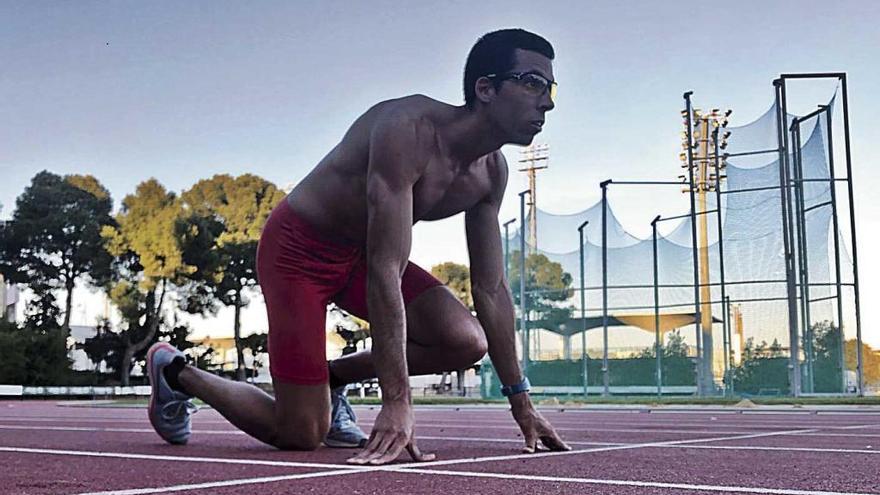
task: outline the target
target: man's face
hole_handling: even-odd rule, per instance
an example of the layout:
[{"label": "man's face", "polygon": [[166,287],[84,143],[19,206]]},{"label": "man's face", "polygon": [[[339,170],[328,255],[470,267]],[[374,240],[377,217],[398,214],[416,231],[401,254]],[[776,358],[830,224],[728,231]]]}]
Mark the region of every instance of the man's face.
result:
[{"label": "man's face", "polygon": [[[540,132],[545,121],[545,114],[554,108],[550,88],[540,83],[554,80],[551,60],[536,52],[517,49],[515,53],[515,63],[512,69],[506,73],[497,75],[501,80],[496,92],[496,96],[491,106],[491,113],[496,124],[505,134],[508,142],[514,144],[529,145],[536,134]],[[520,75],[518,79],[511,76]],[[530,75],[539,76],[533,79]]]}]

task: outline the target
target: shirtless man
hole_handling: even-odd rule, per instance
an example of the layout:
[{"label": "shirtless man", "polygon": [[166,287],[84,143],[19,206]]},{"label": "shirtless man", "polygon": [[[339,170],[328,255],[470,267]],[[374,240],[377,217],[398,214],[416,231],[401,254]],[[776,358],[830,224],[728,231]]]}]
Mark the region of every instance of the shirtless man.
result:
[{"label": "shirtless man", "polygon": [[[523,30],[511,29],[486,34],[474,45],[466,63],[464,82],[465,106],[453,106],[419,95],[379,103],[357,119],[339,143],[270,215],[258,246],[257,267],[269,319],[269,355],[275,398],[248,384],[233,382],[185,365],[181,353],[166,343],[156,344],[147,355],[153,392],[149,417],[160,436],[172,443],[186,443],[190,434],[190,396],[201,398],[247,434],[280,449],[312,450],[324,443],[366,447],[348,462],[359,464],[382,464],[394,461],[405,448],[415,461],[433,460],[433,455],[420,453],[416,442],[408,376],[466,368],[481,359],[488,351],[510,403],[513,417],[525,436],[524,452],[536,452],[539,438],[550,450],[570,449],[529,401],[528,384],[519,367],[515,349],[514,308],[504,272],[498,214],[509,175],[500,147],[505,144],[528,145],[541,130],[547,112],[554,108],[553,48],[545,39]],[[464,212],[476,319],[437,279],[408,260],[414,222],[446,218]],[[373,348],[328,362],[325,357],[325,315],[328,302],[371,322]],[[343,385],[377,376],[382,390],[382,405],[368,440],[350,420],[353,416],[344,396]]]}]

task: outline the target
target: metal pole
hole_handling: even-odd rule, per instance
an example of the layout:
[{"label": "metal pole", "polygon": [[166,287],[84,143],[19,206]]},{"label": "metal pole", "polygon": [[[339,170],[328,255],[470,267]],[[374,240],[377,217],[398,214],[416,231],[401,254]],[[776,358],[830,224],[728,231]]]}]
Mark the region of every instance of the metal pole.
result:
[{"label": "metal pole", "polygon": [[603,306],[603,363],[602,367],[603,381],[603,391],[602,395],[606,397],[610,395],[609,390],[608,345],[608,297],[607,290],[608,286],[607,275],[607,186],[613,181],[609,179],[599,184],[602,190],[602,284]]},{"label": "metal pole", "polygon": [[662,397],[662,350],[660,332],[659,301],[658,260],[657,237],[657,223],[662,217],[658,215],[651,221],[653,236],[653,272],[654,294],[655,338],[655,346],[656,372],[655,376],[657,388],[657,393],[658,397]]},{"label": "metal pole", "polygon": [[832,219],[835,272],[835,282],[837,305],[838,345],[838,367],[840,375],[842,393],[846,392],[845,356],[844,352],[845,342],[843,330],[843,316],[840,255],[839,236],[839,223],[837,211],[836,190],[836,178],[834,166],[831,107],[825,106],[826,113],[826,128],[827,135],[832,215]]},{"label": "metal pole", "polygon": [[785,260],[788,308],[790,351],[789,373],[792,395],[800,396],[800,378],[798,356],[798,319],[794,273],[794,261],[791,249],[793,242],[791,235],[791,221],[789,216],[790,204],[789,200],[788,165],[787,118],[787,111],[785,101],[785,90],[784,79],[779,79],[773,82],[776,87],[777,119],[777,137],[779,145],[779,163],[781,207],[783,231],[783,244]]},{"label": "metal pole", "polygon": [[724,346],[724,372],[725,384],[729,383],[728,374],[730,367],[729,357],[730,351],[730,337],[728,333],[728,313],[723,312],[726,298],[725,272],[723,242],[722,211],[722,200],[721,191],[722,177],[721,173],[722,167],[722,163],[720,159],[720,145],[718,137],[718,131],[717,127],[713,133],[715,153],[714,154],[716,177],[715,185],[716,193],[716,202],[718,237],[718,243],[722,313],[725,315],[722,323],[722,327]]},{"label": "metal pole", "polygon": [[584,235],[583,230],[590,221],[585,221],[578,227],[579,237],[580,285],[580,303],[581,309],[582,331],[581,345],[582,359],[583,394],[585,398],[588,396],[588,364],[586,340],[587,324],[585,310],[585,275],[584,252]]},{"label": "metal pole", "polygon": [[505,279],[509,281],[509,225],[517,220],[513,218],[504,223],[503,226],[505,234],[504,257],[504,269]]},{"label": "metal pole", "polygon": [[[732,329],[730,303],[730,296],[726,296],[724,300],[724,314],[727,325],[726,329],[727,333],[728,349],[728,359],[730,359],[730,355],[733,354],[732,345]],[[728,368],[728,380],[729,394],[732,398],[735,392],[735,387],[733,377],[731,372],[732,370],[732,363]]]},{"label": "metal pole", "polygon": [[794,178],[795,206],[794,211],[796,222],[797,244],[796,242],[801,304],[801,319],[803,327],[802,343],[805,359],[802,380],[802,391],[812,393],[812,386],[810,342],[811,338],[809,304],[808,269],[807,254],[808,250],[807,246],[805,218],[805,203],[802,179],[803,179],[802,162],[802,144],[800,132],[800,119],[794,118],[791,127],[791,143],[793,148],[791,153]]},{"label": "metal pole", "polygon": [[687,153],[689,173],[690,217],[691,222],[694,292],[695,322],[697,354],[696,358],[697,380],[697,395],[703,395],[704,380],[702,367],[701,326],[700,293],[696,216],[696,205],[694,177],[692,104],[691,100],[692,90],[683,94],[686,103],[687,137]]},{"label": "metal pole", "polygon": [[842,73],[840,77],[843,97],[844,137],[847,172],[847,181],[850,211],[851,233],[853,268],[857,340],[856,344],[857,364],[857,390],[858,396],[864,396],[864,386],[863,365],[860,299],[857,254],[854,202],[850,143],[849,120],[846,74]]},{"label": "metal pole", "polygon": [[520,308],[521,312],[520,319],[520,326],[522,341],[522,365],[523,375],[527,373],[529,357],[527,326],[526,283],[525,285],[526,273],[525,240],[525,195],[530,193],[528,190],[519,193],[520,203]]}]

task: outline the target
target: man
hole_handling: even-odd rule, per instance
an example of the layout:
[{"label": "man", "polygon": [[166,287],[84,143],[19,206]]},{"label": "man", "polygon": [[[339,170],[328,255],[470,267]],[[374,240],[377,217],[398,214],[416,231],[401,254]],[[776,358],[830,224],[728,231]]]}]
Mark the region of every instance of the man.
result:
[{"label": "man", "polygon": [[[417,462],[434,458],[419,451],[416,443],[408,377],[468,367],[488,352],[511,403],[512,414],[524,435],[526,452],[535,452],[539,438],[551,450],[569,450],[548,422],[533,407],[516,357],[513,304],[504,272],[498,214],[508,177],[507,163],[499,150],[503,144],[529,145],[542,128],[546,113],[554,108],[553,47],[541,37],[516,28],[486,34],[473,47],[466,63],[464,82],[465,106],[456,107],[419,95],[379,103],[356,120],[340,142],[270,215],[259,243],[257,261],[259,278],[268,311],[270,364],[275,398],[248,384],[232,382],[185,365],[182,354],[167,344],[156,344],[147,355],[153,391],[149,415],[158,433],[170,443],[186,443],[190,433],[190,396],[201,398],[247,434],[281,449],[312,450],[320,445],[359,446],[367,439],[355,425],[343,392],[345,384],[378,376],[382,392],[382,406],[363,451],[348,461],[357,464],[383,464],[395,460],[405,447]],[[449,217],[464,211],[476,319],[440,282],[409,260],[413,223]],[[325,362],[325,315],[328,302],[371,322],[373,348]]]}]

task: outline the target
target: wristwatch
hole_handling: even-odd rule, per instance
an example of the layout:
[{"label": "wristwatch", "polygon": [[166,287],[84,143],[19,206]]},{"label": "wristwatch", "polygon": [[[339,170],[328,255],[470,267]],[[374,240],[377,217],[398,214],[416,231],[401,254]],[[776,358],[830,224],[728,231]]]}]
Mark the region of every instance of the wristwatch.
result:
[{"label": "wristwatch", "polygon": [[530,391],[530,383],[527,377],[524,377],[522,381],[518,383],[501,387],[501,392],[503,396],[508,397],[517,394]]}]

